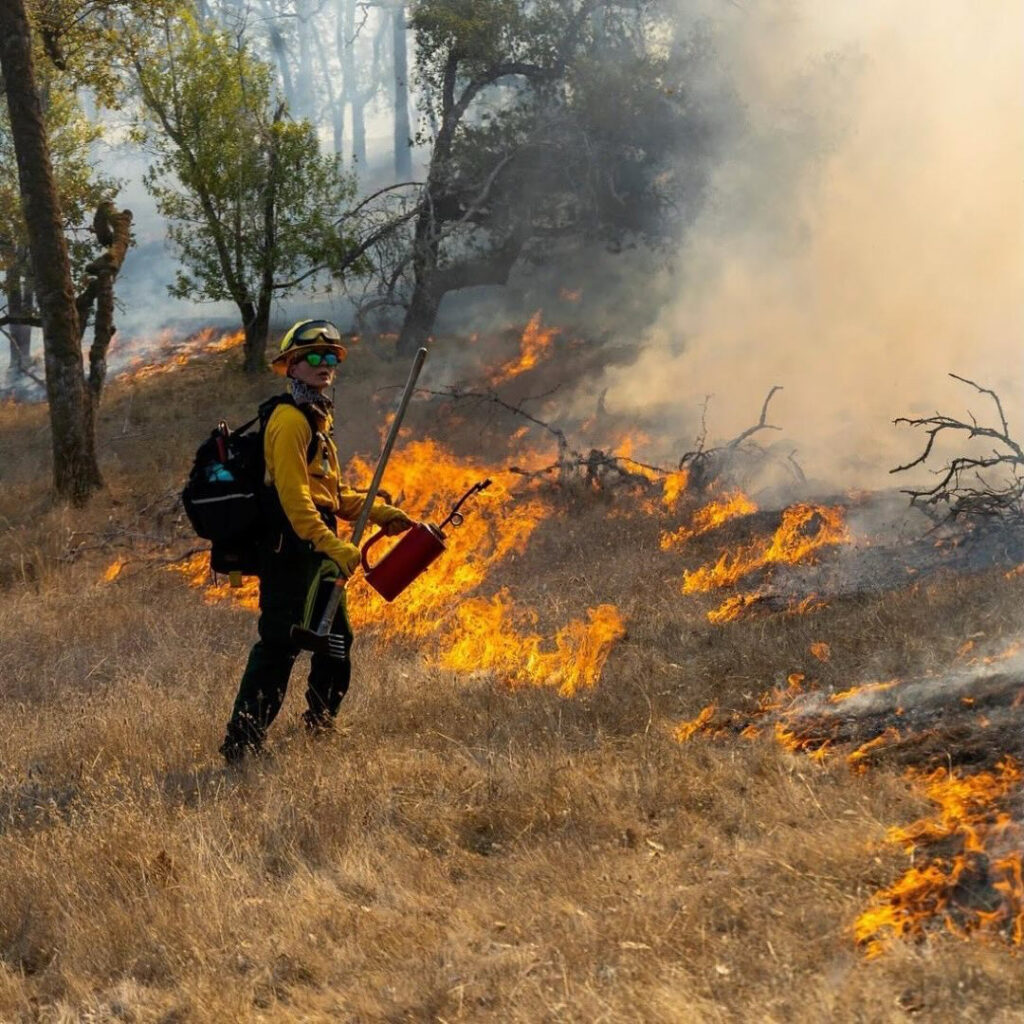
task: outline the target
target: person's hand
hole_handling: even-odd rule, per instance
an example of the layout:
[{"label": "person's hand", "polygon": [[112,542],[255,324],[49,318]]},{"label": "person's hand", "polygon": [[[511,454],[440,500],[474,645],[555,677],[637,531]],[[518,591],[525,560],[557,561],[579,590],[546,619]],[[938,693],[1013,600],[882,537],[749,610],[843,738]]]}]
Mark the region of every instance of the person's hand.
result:
[{"label": "person's hand", "polygon": [[398,508],[391,506],[386,506],[386,514],[383,509],[379,515],[378,522],[383,533],[388,536],[396,536],[410,529],[415,523],[405,512]]},{"label": "person's hand", "polygon": [[337,566],[339,574],[347,579],[352,575],[361,562],[361,554],[359,548],[350,543],[341,541],[339,550],[335,552],[336,557],[332,557],[331,561]]}]

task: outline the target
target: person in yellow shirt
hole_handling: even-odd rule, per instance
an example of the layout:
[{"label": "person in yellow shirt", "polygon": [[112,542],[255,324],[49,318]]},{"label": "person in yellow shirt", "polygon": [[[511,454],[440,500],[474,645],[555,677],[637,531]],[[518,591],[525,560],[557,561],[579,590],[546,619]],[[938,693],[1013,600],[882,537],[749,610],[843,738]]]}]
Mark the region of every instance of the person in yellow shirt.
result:
[{"label": "person in yellow shirt", "polygon": [[[350,576],[360,562],[359,548],[337,537],[337,520],[355,521],[363,506],[363,496],[342,484],[337,450],[333,438],[332,404],[326,393],[334,381],[337,365],[347,356],[337,326],[322,319],[297,322],[285,335],[271,367],[289,379],[290,398],[279,401],[267,419],[264,432],[265,496],[269,512],[260,552],[259,640],[252,648],[220,750],[229,765],[261,749],[267,731],[281,707],[298,649],[289,634],[293,623],[313,621],[337,575]],[[343,660],[312,654],[303,720],[311,735],[329,731],[350,683],[351,665],[347,652]],[[384,503],[375,503],[369,519],[390,534],[399,534],[414,524],[402,510]],[[352,633],[343,599],[330,632],[346,636],[346,652],[351,649]]]}]

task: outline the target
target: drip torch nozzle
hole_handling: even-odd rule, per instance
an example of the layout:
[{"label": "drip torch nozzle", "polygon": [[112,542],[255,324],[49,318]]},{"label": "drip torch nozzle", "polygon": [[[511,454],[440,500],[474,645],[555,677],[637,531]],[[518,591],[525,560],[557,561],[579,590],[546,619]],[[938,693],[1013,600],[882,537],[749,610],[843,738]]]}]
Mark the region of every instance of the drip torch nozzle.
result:
[{"label": "drip torch nozzle", "polygon": [[448,516],[440,525],[439,530],[443,533],[444,528],[450,524],[454,527],[460,527],[465,518],[459,510],[464,503],[471,497],[489,487],[492,481],[489,478],[475,484],[456,502]]}]

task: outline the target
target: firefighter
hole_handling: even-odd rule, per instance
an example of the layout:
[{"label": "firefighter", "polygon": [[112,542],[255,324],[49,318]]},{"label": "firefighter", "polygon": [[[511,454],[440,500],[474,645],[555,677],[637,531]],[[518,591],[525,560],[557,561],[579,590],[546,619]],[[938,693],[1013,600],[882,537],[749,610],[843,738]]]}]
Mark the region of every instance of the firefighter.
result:
[{"label": "firefighter", "polygon": [[[296,622],[314,622],[337,576],[349,577],[361,561],[358,548],[337,536],[337,520],[355,521],[362,509],[363,497],[341,483],[337,448],[333,439],[332,403],[326,393],[334,381],[337,366],[347,355],[336,325],[324,320],[307,320],[294,324],[284,336],[271,368],[287,378],[291,397],[275,407],[267,420],[264,436],[265,480],[280,506],[268,529],[260,554],[259,639],[252,648],[220,751],[230,765],[261,749],[267,730],[280,709],[298,648],[290,639],[290,628]],[[312,654],[303,721],[311,736],[329,731],[350,683],[351,666],[347,652],[344,660]],[[391,535],[402,533],[414,524],[402,510],[383,503],[375,503],[369,520]],[[345,635],[347,651],[353,636],[343,599],[330,632]]]}]

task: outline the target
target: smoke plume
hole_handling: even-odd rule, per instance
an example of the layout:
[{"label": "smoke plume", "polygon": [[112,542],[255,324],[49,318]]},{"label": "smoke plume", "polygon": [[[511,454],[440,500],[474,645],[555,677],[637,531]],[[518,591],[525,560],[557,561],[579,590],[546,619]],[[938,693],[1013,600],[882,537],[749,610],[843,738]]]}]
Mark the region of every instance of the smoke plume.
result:
[{"label": "smoke plume", "polygon": [[713,433],[727,437],[755,421],[768,386],[785,385],[769,417],[793,439],[809,474],[864,486],[892,482],[885,470],[917,453],[920,439],[890,425],[897,414],[988,412],[983,399],[945,377],[954,371],[999,390],[1018,436],[1024,436],[1020,343],[1024,316],[1024,121],[1021,104],[1024,57],[1024,8],[1015,0],[914,0],[827,4],[802,0],[765,0],[710,8],[722,56],[746,106],[747,123],[716,172],[712,200],[689,235],[676,270],[675,297],[646,334],[640,358],[631,367],[608,369],[609,405],[628,410],[662,402],[671,411],[665,429],[687,438],[705,394],[714,394],[708,419]]}]

